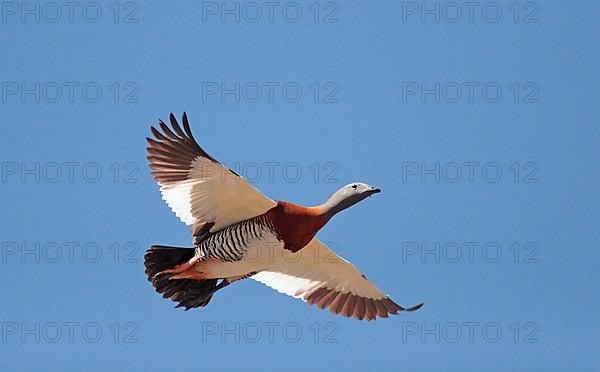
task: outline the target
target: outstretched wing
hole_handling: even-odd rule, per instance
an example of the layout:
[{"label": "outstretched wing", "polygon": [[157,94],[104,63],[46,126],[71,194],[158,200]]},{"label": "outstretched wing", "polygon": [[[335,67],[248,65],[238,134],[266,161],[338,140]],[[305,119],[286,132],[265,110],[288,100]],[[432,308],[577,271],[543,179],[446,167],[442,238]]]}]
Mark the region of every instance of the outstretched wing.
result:
[{"label": "outstretched wing", "polygon": [[383,293],[349,262],[337,255],[315,238],[305,247],[294,253],[286,253],[285,259],[275,264],[267,271],[262,271],[256,274],[252,278],[280,292],[295,298],[299,298],[322,309],[327,307],[333,313],[355,318],[361,320],[365,319],[372,320],[378,317],[386,317],[390,314],[396,314],[400,311],[413,311],[419,309],[423,304],[417,305],[410,308],[404,308],[398,305]]},{"label": "outstretched wing", "polygon": [[198,239],[208,232],[214,232],[233,224],[264,213],[277,204],[265,196],[253,187],[242,177],[225,167],[203,150],[198,144],[192,135],[186,113],[183,114],[183,131],[171,112],[170,119],[172,130],[163,122],[159,122],[160,130],[150,127],[155,138],[147,138],[150,167],[153,169],[152,174],[159,185],[164,200],[180,219],[188,225],[193,225],[192,233]]}]

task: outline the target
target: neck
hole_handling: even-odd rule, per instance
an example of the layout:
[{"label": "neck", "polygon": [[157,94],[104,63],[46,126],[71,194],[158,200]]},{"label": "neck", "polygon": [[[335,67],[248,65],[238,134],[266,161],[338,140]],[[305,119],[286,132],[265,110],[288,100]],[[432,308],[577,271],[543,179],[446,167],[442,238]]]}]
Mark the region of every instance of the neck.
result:
[{"label": "neck", "polygon": [[335,195],[333,195],[324,203],[318,207],[324,212],[322,213],[326,215],[330,218],[341,211],[349,207],[352,204],[348,204],[344,199],[341,199]]}]

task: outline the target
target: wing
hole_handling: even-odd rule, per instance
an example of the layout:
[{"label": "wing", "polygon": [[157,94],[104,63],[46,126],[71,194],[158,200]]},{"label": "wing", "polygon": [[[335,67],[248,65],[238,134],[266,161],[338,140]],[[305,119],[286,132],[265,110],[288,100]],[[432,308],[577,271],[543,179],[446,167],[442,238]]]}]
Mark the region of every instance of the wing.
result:
[{"label": "wing", "polygon": [[286,258],[268,271],[262,271],[256,274],[252,278],[280,292],[295,298],[299,298],[322,309],[327,307],[333,313],[355,318],[359,320],[372,320],[378,317],[386,317],[390,314],[396,314],[400,311],[413,311],[419,309],[423,304],[408,308],[404,308],[396,304],[376,287],[360,272],[350,263],[330,250],[315,237],[307,246],[295,253],[286,253]]},{"label": "wing", "polygon": [[233,224],[264,213],[277,204],[265,196],[253,187],[242,177],[225,167],[203,150],[193,137],[186,114],[183,114],[183,131],[171,112],[170,119],[172,130],[160,120],[160,130],[150,127],[155,138],[147,138],[150,167],[153,169],[152,174],[159,185],[164,200],[180,219],[188,225],[193,225],[192,232],[196,239],[200,239],[208,232],[214,232]]}]

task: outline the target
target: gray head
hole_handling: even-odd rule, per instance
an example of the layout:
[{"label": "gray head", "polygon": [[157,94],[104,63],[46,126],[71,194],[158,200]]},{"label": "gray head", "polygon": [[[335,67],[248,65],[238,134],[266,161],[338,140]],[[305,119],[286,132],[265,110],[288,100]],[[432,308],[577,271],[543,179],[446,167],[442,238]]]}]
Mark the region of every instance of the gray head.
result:
[{"label": "gray head", "polygon": [[356,182],[347,185],[335,192],[321,207],[325,213],[331,217],[337,213],[361,201],[369,196],[380,192],[380,189],[364,183]]}]

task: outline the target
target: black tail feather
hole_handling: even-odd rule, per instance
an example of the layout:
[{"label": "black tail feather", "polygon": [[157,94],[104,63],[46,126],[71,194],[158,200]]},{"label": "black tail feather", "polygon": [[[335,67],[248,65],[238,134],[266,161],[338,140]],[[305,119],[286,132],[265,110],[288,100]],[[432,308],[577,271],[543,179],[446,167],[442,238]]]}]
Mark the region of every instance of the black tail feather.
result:
[{"label": "black tail feather", "polygon": [[162,294],[164,298],[169,298],[178,303],[177,307],[185,307],[185,311],[196,307],[203,307],[208,304],[217,285],[218,279],[195,280],[193,279],[179,279],[169,280],[174,273],[159,274],[163,271],[171,269],[191,259],[194,255],[194,248],[184,248],[164,246],[152,246],[146,253],[144,257],[145,273],[157,292]]},{"label": "black tail feather", "polygon": [[194,255],[194,248],[184,248],[165,246],[153,245],[147,251],[144,257],[145,271],[149,279],[153,277],[160,272],[165,270],[174,268],[174,267],[191,259]]}]

